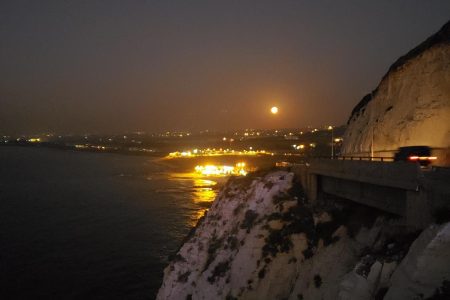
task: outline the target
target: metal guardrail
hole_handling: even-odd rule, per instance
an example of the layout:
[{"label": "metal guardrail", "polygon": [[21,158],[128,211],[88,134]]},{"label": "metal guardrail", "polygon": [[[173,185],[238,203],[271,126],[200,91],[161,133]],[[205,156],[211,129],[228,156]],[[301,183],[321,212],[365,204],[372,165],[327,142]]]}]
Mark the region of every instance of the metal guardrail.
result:
[{"label": "metal guardrail", "polygon": [[332,159],[345,160],[350,160],[369,161],[375,161],[388,162],[392,162],[394,161],[394,157],[374,157],[366,156],[368,157],[361,156],[355,157],[357,156],[338,156]]},{"label": "metal guardrail", "polygon": [[392,162],[394,161],[394,157],[381,157],[361,156],[333,156],[335,157],[327,156],[316,156],[311,158],[315,158],[326,159],[339,160],[358,161],[369,161],[388,162]]}]

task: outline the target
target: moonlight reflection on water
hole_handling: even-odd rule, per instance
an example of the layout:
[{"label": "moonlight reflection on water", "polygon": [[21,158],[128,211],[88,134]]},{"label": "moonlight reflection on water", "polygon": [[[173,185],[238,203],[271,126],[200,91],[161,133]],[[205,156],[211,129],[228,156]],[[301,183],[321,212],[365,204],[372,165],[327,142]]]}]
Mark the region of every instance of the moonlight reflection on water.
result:
[{"label": "moonlight reflection on water", "polygon": [[200,178],[197,174],[193,173],[184,173],[180,174],[172,174],[172,179],[178,181],[187,181],[190,187],[189,189],[190,191],[192,202],[196,205],[196,209],[191,212],[189,226],[195,226],[197,222],[207,211],[211,205],[215,198],[217,194],[217,190],[215,187],[219,182],[210,179]]}]

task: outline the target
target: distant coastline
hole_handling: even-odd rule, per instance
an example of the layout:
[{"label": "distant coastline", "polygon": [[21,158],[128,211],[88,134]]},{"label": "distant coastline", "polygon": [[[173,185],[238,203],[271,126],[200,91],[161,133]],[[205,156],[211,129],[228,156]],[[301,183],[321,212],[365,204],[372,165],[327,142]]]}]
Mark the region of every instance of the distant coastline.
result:
[{"label": "distant coastline", "polygon": [[99,146],[99,148],[93,147],[80,148],[75,145],[61,144],[62,143],[44,142],[35,143],[24,141],[11,141],[7,143],[0,144],[0,147],[24,147],[37,148],[41,147],[53,149],[63,150],[67,150],[81,152],[104,153],[110,153],[128,155],[148,156],[157,157],[164,157],[166,153],[161,151],[148,151],[130,150],[124,147],[103,147]]}]

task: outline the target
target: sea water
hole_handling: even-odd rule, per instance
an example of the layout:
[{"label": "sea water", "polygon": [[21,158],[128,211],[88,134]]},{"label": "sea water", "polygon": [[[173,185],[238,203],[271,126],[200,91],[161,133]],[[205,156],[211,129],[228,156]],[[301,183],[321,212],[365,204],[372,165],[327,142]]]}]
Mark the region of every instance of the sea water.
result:
[{"label": "sea water", "polygon": [[66,151],[42,148],[0,147],[0,299],[154,299],[162,280],[163,268],[168,264],[168,256],[176,251],[183,239],[214,198],[213,181],[179,175],[180,167],[175,176],[170,167],[159,159],[142,156],[134,156]]}]

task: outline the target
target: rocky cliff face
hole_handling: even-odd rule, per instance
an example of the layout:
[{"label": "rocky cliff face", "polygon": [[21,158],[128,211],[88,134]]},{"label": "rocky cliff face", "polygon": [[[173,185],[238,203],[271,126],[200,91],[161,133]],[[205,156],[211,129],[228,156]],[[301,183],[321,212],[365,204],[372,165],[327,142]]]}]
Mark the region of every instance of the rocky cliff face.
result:
[{"label": "rocky cliff face", "polygon": [[275,171],[267,174],[253,174],[249,177],[231,179],[221,191],[210,209],[186,240],[165,270],[163,283],[156,299],[350,299],[401,299],[421,295],[426,298],[441,292],[450,278],[450,225],[434,225],[420,234],[409,251],[409,245],[419,234],[403,233],[396,222],[371,209],[347,202],[330,202],[312,208],[306,203],[300,186],[294,182],[294,174],[284,171]]},{"label": "rocky cliff face", "polygon": [[363,98],[354,109],[348,122],[348,127],[344,136],[344,143],[342,149],[342,154],[347,155],[353,154],[360,155],[369,155],[373,137],[373,148],[379,155],[383,155],[383,151],[394,151],[401,146],[426,145],[437,148],[445,148],[450,147],[450,21],[437,33],[394,63],[375,90]]}]

